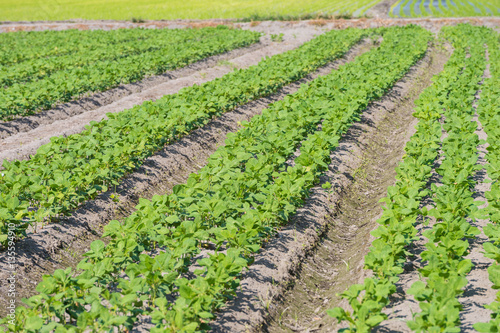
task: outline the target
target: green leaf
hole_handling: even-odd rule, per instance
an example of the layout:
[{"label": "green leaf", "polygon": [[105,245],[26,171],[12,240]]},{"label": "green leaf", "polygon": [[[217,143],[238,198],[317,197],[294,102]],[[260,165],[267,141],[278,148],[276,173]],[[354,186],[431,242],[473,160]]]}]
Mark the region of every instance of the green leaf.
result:
[{"label": "green leaf", "polygon": [[488,268],[489,279],[493,284],[492,288],[495,289],[500,289],[500,265],[496,264],[498,265],[493,265],[489,267]]},{"label": "green leaf", "polygon": [[322,184],[322,188],[325,189],[329,189],[333,186],[328,182],[324,182],[326,183]]},{"label": "green leaf", "polygon": [[35,331],[41,329],[44,323],[43,319],[39,317],[35,316],[27,318],[27,320],[24,328],[27,330],[31,330]]}]

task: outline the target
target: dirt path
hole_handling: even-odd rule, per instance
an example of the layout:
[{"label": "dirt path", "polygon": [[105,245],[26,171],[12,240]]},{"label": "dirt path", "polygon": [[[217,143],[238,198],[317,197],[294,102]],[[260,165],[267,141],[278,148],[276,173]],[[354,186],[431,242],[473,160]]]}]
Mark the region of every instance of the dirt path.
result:
[{"label": "dirt path", "polygon": [[[254,115],[259,114],[269,103],[279,100],[296,91],[302,84],[327,73],[371,48],[372,42],[366,41],[356,46],[342,58],[323,67],[299,81],[285,87],[274,95],[250,103],[225,114],[147,159],[141,168],[126,178],[116,189],[119,196],[119,202],[115,202],[110,196],[115,193],[114,189],[100,195],[94,200],[87,202],[71,216],[63,219],[60,223],[49,224],[16,244],[17,281],[18,301],[23,297],[28,297],[34,293],[34,288],[43,275],[53,272],[56,268],[75,267],[89,247],[90,243],[99,237],[103,226],[110,221],[130,214],[140,198],[150,198],[155,194],[170,193],[174,185],[185,182],[190,173],[198,171],[205,163],[207,159],[224,141],[227,133],[240,129],[238,123],[244,120],[250,120]],[[0,252],[0,295],[7,291],[5,272],[8,265],[6,253]],[[0,309],[1,315],[4,308]],[[0,299],[0,305],[4,304]]]},{"label": "dirt path", "polygon": [[389,11],[392,5],[398,1],[399,0],[382,0],[374,6],[369,9],[366,14],[368,17],[388,19],[389,17]]},{"label": "dirt path", "polygon": [[[41,22],[0,22],[0,33],[8,32],[21,31],[64,30],[69,29],[92,30],[99,29],[108,30],[124,28],[134,28],[138,27],[149,28],[197,28],[222,24],[249,29],[261,22],[247,23],[238,23],[234,20],[226,20],[193,20],[155,21],[153,20],[142,23],[133,23],[129,21],[104,21],[100,20],[92,21],[84,20]],[[390,7],[397,0],[383,0],[366,13],[374,18],[368,19],[364,18],[356,19],[309,20],[288,22],[284,21],[269,21],[263,22],[277,28],[285,26],[308,24],[317,25],[319,22],[332,24],[335,29],[344,29],[348,27],[356,27],[360,28],[380,26],[415,24],[424,25],[428,30],[436,26],[439,28],[443,25],[450,24],[456,24],[462,22],[469,22],[473,24],[479,24],[479,22],[490,27],[496,27],[500,26],[500,17],[475,17],[453,18],[389,18],[387,14]]]},{"label": "dirt path", "polygon": [[[331,190],[325,190],[318,186],[314,188],[306,204],[290,222],[255,260],[242,282],[242,289],[238,290],[236,300],[220,314],[213,326],[215,332],[267,331],[271,332],[292,331],[303,332],[321,330],[331,331],[332,321],[325,317],[325,310],[336,305],[335,294],[344,290],[345,286],[359,279],[362,265],[358,265],[371,242],[369,234],[381,210],[377,200],[385,194],[387,185],[394,183],[395,167],[402,155],[404,145],[413,132],[414,122],[411,117],[413,102],[423,88],[430,83],[429,78],[441,70],[443,61],[434,53],[425,57],[405,78],[398,83],[388,96],[368,108],[364,113],[361,121],[352,127],[336,151],[332,153],[332,163],[322,182],[330,182],[333,186]],[[313,256],[307,258],[311,251]]]},{"label": "dirt path", "polygon": [[[464,294],[459,299],[463,306],[463,310],[461,313],[461,324],[462,332],[475,332],[473,324],[479,322],[488,322],[490,319],[491,310],[485,309],[484,305],[492,303],[496,298],[496,290],[492,289],[493,284],[489,281],[487,268],[496,261],[492,259],[484,257],[483,253],[483,243],[488,241],[488,237],[484,234],[483,229],[490,221],[483,219],[478,219],[472,224],[480,229],[481,233],[476,238],[470,241],[470,253],[464,258],[471,259],[474,266],[466,277],[469,282],[465,289]],[[477,171],[475,178],[477,183],[474,189],[474,199],[485,202],[486,203],[478,208],[483,208],[488,205],[488,201],[485,197],[485,192],[489,191],[491,187],[490,179],[485,168]],[[478,164],[484,166],[487,162],[485,158],[487,152],[488,142],[478,146]],[[472,119],[478,126],[476,132],[480,140],[486,140],[487,136],[479,119],[477,112]],[[477,104],[481,94],[481,90],[479,90],[476,95],[473,107],[477,110]],[[488,63],[482,79],[491,78]]]}]

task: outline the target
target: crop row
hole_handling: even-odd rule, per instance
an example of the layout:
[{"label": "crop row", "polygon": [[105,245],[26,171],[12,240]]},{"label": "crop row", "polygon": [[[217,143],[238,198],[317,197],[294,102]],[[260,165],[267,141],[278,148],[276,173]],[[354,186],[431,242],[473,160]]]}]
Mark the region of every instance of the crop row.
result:
[{"label": "crop row", "polygon": [[[210,157],[207,165],[197,174],[191,174],[186,184],[174,187],[173,194],[154,197],[151,201],[141,200],[136,212],[122,222],[113,221],[104,229],[110,243],[93,242],[86,258],[79,265],[82,273],[72,278],[70,270],[58,270],[51,276],[46,276],[36,289],[41,293],[26,301],[31,308],[17,307],[16,322],[9,326],[10,330],[42,331],[64,326],[68,329],[101,331],[114,328],[121,330],[133,328],[140,316],[150,316],[155,327],[150,331],[194,331],[207,328],[215,313],[235,292],[242,269],[252,263],[252,253],[258,251],[264,241],[301,206],[310,188],[316,184],[330,161],[330,151],[338,145],[339,138],[359,116],[369,103],[385,94],[426,51],[430,34],[419,26],[388,28],[381,45],[331,73],[302,86],[297,92],[273,104],[235,133],[227,137],[226,144]],[[300,152],[292,168],[286,163],[300,145]],[[203,247],[210,248],[209,254],[193,263]],[[20,323],[29,323],[28,329]]]},{"label": "crop row", "polygon": [[36,223],[67,213],[84,201],[93,198],[100,192],[117,183],[123,176],[132,171],[154,152],[196,128],[204,125],[214,117],[259,97],[271,94],[287,84],[302,78],[308,73],[344,54],[347,50],[370,31],[350,29],[342,31],[332,31],[320,36],[296,49],[261,61],[258,65],[230,73],[221,78],[203,84],[185,88],[176,94],[166,96],[154,102],[150,102],[116,114],[109,114],[107,119],[98,123],[92,122],[84,132],[66,137],[53,137],[49,143],[40,147],[30,160],[5,162],[0,181],[0,214],[1,232],[0,241],[5,242],[7,222],[18,225],[18,236],[23,235],[25,229],[32,223]]},{"label": "crop row", "polygon": [[[397,168],[396,185],[388,188],[388,195],[383,201],[387,204],[381,217],[377,222],[381,225],[371,234],[376,237],[365,259],[365,268],[373,271],[374,277],[366,278],[364,283],[351,286],[342,296],[349,302],[353,312],[338,307],[328,311],[329,315],[339,320],[349,322],[349,332],[368,332],[388,317],[382,310],[390,303],[389,296],[396,292],[396,284],[410,253],[408,248],[416,238],[417,232],[416,225],[422,216],[433,215],[440,221],[424,235],[430,239],[423,257],[430,263],[421,270],[421,274],[427,277],[427,284],[417,281],[408,292],[421,301],[420,305],[422,310],[409,325],[414,330],[421,331],[445,329],[452,332],[458,320],[456,294],[463,286],[462,273],[471,268],[466,262],[450,255],[450,262],[445,261],[442,254],[450,249],[455,254],[463,254],[463,246],[467,249],[468,243],[453,238],[447,239],[444,233],[446,225],[454,228],[458,225],[463,227],[462,234],[469,236],[475,233],[464,217],[470,216],[475,207],[470,195],[471,177],[475,161],[474,148],[477,143],[473,134],[466,134],[470,141],[462,142],[458,139],[460,130],[475,132],[470,119],[472,103],[484,65],[484,50],[470,50],[470,58],[466,57],[466,46],[461,40],[469,41],[475,38],[482,41],[490,30],[461,25],[442,29],[443,36],[452,40],[455,50],[442,72],[434,79],[434,83],[419,96],[413,116],[419,119],[417,130],[405,147],[406,155]],[[428,184],[441,142],[442,129],[440,121],[443,115],[447,117],[444,127],[451,133],[442,145],[449,157],[438,171],[443,177],[444,185],[438,188],[434,185],[428,191]],[[436,194],[436,208],[428,212],[426,207],[421,208],[423,197]],[[464,271],[452,272],[448,269],[441,272],[447,276],[440,276],[441,268],[446,268],[448,264],[458,266]],[[467,162],[465,170],[456,170],[461,162]],[[458,288],[442,287],[444,282]],[[457,278],[452,273],[462,274]],[[438,303],[443,300],[445,305]]]},{"label": "crop row", "polygon": [[473,200],[473,190],[476,183],[474,176],[479,167],[477,164],[479,139],[476,133],[477,123],[471,120],[474,114],[473,102],[486,66],[484,43],[491,30],[469,26],[462,26],[458,28],[445,30],[445,35],[453,44],[456,54],[463,60],[460,64],[461,75],[458,81],[463,91],[454,91],[448,95],[448,104],[442,113],[444,120],[443,127],[448,136],[442,142],[443,161],[436,171],[440,176],[441,187],[432,183],[431,194],[435,207],[426,213],[437,221],[429,230],[424,231],[423,236],[427,239],[426,250],[421,253],[421,258],[426,263],[419,271],[423,280],[415,282],[407,292],[419,301],[420,312],[415,314],[413,320],[408,322],[408,327],[417,332],[437,331],[460,332],[460,313],[462,306],[457,297],[463,293],[463,288],[469,283],[466,277],[473,265],[470,259],[463,258],[469,253],[469,239],[475,238],[480,232],[478,228],[471,225],[476,216],[478,203]]},{"label": "crop row", "polygon": [[107,45],[109,46],[133,40],[141,41],[153,37],[157,31],[150,29],[121,29],[108,31],[100,30],[88,30],[84,31],[74,30],[53,31],[21,32],[4,33],[0,35],[0,40],[3,46],[0,50],[0,65],[4,68],[21,64],[30,61],[36,61],[42,58],[49,60],[50,59],[69,55],[96,49]]},{"label": "crop row", "polygon": [[[490,241],[483,244],[484,256],[493,259],[497,262],[488,268],[489,278],[492,283],[494,289],[500,289],[500,172],[500,68],[499,35],[493,32],[487,42],[489,56],[490,70],[491,77],[486,79],[482,88],[481,97],[477,109],[479,120],[487,136],[487,142],[489,146],[487,149],[486,158],[488,163],[486,166],[487,174],[492,181],[490,190],[484,194],[488,202],[488,206],[481,210],[483,218],[488,218],[490,222],[482,229]],[[492,311],[490,321],[486,323],[475,323],[474,328],[480,332],[498,332],[500,329],[500,293],[497,293],[495,301],[484,307]]]},{"label": "crop row", "polygon": [[[220,26],[216,28],[204,28],[216,31],[202,40],[182,38],[157,50],[151,47],[150,52],[134,54],[122,58],[102,60],[91,64],[70,67],[64,71],[57,71],[41,79],[24,83],[19,82],[0,90],[0,117],[5,120],[16,116],[30,114],[42,109],[48,109],[56,103],[69,101],[84,93],[107,90],[121,84],[133,82],[141,79],[148,75],[157,74],[177,68],[182,67],[211,55],[220,53],[257,42],[261,33],[251,31],[230,29],[224,26]],[[201,30],[186,30],[196,36]]]},{"label": "crop row", "polygon": [[[107,46],[116,45],[122,42],[127,42],[133,40],[139,41],[153,38],[157,35],[163,33],[159,30],[153,29],[131,28],[133,29],[101,30],[77,30],[73,29],[58,31],[49,30],[41,31],[24,32],[24,31],[0,34],[0,43],[2,47],[0,50],[0,65],[5,66],[18,64],[27,61],[31,61],[43,58],[48,59],[65,55],[76,54],[89,50]],[[173,29],[170,34],[175,35],[189,29]]]},{"label": "crop row", "polygon": [[[130,36],[130,34],[103,36],[99,39],[87,44],[87,48],[63,55],[48,57],[41,57],[19,63],[0,66],[0,86],[5,88],[14,84],[32,82],[46,78],[50,80],[55,72],[65,71],[69,75],[76,68],[97,66],[102,61],[114,61],[144,53],[156,52],[163,55],[172,55],[180,49],[186,48],[186,45],[190,45],[190,49],[203,53],[204,49],[199,44],[205,42],[212,46],[212,39],[226,39],[231,37],[226,36],[220,37],[221,29],[209,29],[172,29],[150,30],[148,34],[143,33]],[[250,32],[241,37],[253,36]]]}]

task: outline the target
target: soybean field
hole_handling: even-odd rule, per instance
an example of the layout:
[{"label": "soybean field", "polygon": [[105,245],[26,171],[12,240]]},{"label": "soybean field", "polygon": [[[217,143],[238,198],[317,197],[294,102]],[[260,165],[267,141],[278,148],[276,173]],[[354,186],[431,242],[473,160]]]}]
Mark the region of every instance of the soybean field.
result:
[{"label": "soybean field", "polygon": [[[500,85],[500,35],[497,3],[453,1],[400,1],[390,7],[391,16],[472,16],[477,7],[484,18],[328,20],[227,22],[201,21],[171,21],[132,24],[125,22],[72,23],[8,24],[0,35],[0,235],[0,330],[8,332],[457,332],[496,332],[500,330]],[[331,9],[361,13],[377,4],[365,0],[353,6],[328,4]]]}]

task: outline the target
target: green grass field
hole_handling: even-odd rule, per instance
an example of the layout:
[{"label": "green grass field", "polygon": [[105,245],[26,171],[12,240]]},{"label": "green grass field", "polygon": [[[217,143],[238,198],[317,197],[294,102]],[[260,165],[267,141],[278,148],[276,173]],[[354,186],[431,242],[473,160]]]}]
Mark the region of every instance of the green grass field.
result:
[{"label": "green grass field", "polygon": [[132,18],[151,19],[199,19],[222,18],[247,18],[251,16],[298,15],[313,13],[362,15],[380,0],[315,0],[290,2],[286,0],[184,0],[148,0],[147,3],[135,0],[85,0],[81,1],[71,0],[1,0],[0,5],[0,21],[20,21],[24,20],[31,21],[46,20],[87,19],[115,19],[128,20]]},{"label": "green grass field", "polygon": [[453,17],[476,16],[500,16],[500,0],[400,0],[393,5],[390,10],[390,16],[395,17],[423,17],[427,16],[442,17]]}]

